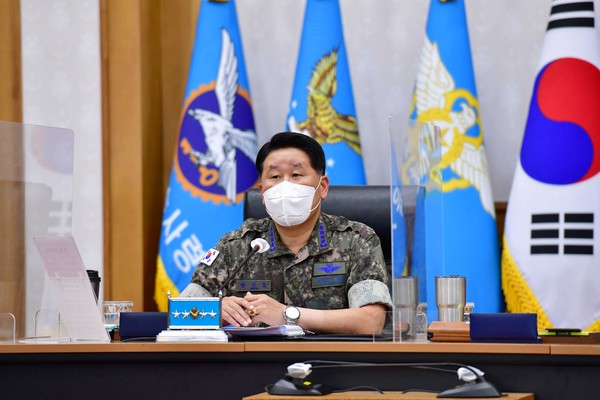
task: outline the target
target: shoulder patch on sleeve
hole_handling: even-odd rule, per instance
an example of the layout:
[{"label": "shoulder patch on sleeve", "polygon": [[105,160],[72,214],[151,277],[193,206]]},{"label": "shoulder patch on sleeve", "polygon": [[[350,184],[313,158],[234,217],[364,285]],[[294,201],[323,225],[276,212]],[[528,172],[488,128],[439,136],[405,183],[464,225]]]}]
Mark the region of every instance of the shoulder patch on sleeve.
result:
[{"label": "shoulder patch on sleeve", "polygon": [[200,262],[206,266],[210,266],[216,259],[220,253],[219,251],[213,248],[210,248]]}]

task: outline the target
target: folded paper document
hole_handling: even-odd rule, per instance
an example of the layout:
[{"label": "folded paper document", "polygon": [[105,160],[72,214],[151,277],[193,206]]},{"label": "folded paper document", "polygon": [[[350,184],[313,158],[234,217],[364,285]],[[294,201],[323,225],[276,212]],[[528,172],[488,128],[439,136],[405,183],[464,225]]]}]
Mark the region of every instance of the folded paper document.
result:
[{"label": "folded paper document", "polygon": [[271,336],[300,336],[305,334],[304,330],[300,326],[294,325],[276,325],[278,326],[258,327],[242,327],[238,328],[234,327],[225,327],[222,329],[233,336],[248,337]]},{"label": "folded paper document", "polygon": [[158,342],[227,342],[228,340],[227,334],[221,330],[164,330],[157,335],[156,340]]}]

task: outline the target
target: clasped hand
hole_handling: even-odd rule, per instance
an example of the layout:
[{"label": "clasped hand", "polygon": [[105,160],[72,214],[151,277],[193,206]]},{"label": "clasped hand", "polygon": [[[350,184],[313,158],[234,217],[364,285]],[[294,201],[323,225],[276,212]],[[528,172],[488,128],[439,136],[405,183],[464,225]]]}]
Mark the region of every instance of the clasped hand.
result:
[{"label": "clasped hand", "polygon": [[269,325],[278,325],[285,324],[283,313],[285,306],[267,295],[261,294],[256,295],[248,291],[244,297],[229,296],[222,298],[222,317],[224,321],[236,327],[245,327],[254,325],[258,323],[263,323]]}]

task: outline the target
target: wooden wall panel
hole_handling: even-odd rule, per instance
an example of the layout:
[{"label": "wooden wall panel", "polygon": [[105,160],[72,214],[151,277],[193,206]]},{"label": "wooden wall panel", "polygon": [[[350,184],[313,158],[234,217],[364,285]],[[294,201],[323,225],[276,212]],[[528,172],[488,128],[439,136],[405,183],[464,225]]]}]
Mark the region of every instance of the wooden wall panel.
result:
[{"label": "wooden wall panel", "polygon": [[156,249],[156,227],[161,223],[155,219],[161,208],[160,201],[153,196],[160,197],[160,167],[156,167],[156,158],[162,147],[161,135],[160,60],[160,46],[155,45],[159,40],[158,8],[151,2],[139,1],[106,0],[101,2],[103,51],[103,96],[107,99],[104,105],[104,168],[106,198],[105,209],[105,279],[104,292],[105,298],[115,300],[133,300],[135,310],[151,309],[153,285],[149,277],[154,269]]},{"label": "wooden wall panel", "polygon": [[504,228],[507,206],[507,202],[495,202],[496,219],[498,235],[499,243],[501,251],[503,247],[503,240]]},{"label": "wooden wall panel", "polygon": [[179,117],[187,76],[200,1],[164,0],[150,2],[142,0],[101,0],[103,99],[103,144],[105,261],[104,294],[106,299],[125,299],[134,301],[134,309],[148,311],[157,309],[153,299],[155,272],[163,205],[179,123]]},{"label": "wooden wall panel", "polygon": [[162,162],[163,166],[163,186],[167,187],[177,139],[179,132],[181,113],[181,108],[185,91],[193,47],[198,13],[200,5],[200,0],[187,1],[167,1],[161,1],[161,35],[162,57],[162,88],[163,110],[163,139],[164,149]]},{"label": "wooden wall panel", "polygon": [[17,338],[25,335],[25,278],[26,274],[25,255],[25,189],[22,180],[6,180],[0,179],[0,220],[2,224],[0,231],[2,238],[0,242],[0,313],[10,312],[15,316],[17,325]]},{"label": "wooden wall panel", "polygon": [[[14,156],[22,153],[22,138],[17,134],[5,134],[0,134],[1,143],[0,148],[0,210],[0,265],[0,312],[11,312],[17,319],[17,336],[24,336],[25,310],[25,258],[24,254],[25,244],[24,230],[25,222],[25,194],[22,182],[24,169],[22,163],[16,161]],[[22,122],[21,46],[20,19],[20,0],[1,0],[0,5],[0,121]]]},{"label": "wooden wall panel", "polygon": [[20,17],[20,0],[2,0],[0,3],[0,120],[5,121],[22,122],[22,96],[21,73],[21,50]]},{"label": "wooden wall panel", "polygon": [[142,170],[143,190],[142,194],[143,212],[143,220],[144,260],[142,268],[144,293],[144,310],[156,310],[156,305],[153,300],[156,269],[156,264],[164,198],[164,192],[162,182],[163,170],[160,161],[165,148],[163,140],[162,61],[161,35],[160,8],[155,3],[142,0],[141,16],[142,24],[142,58],[143,68],[142,77],[143,97],[142,118],[143,124],[142,133]]}]

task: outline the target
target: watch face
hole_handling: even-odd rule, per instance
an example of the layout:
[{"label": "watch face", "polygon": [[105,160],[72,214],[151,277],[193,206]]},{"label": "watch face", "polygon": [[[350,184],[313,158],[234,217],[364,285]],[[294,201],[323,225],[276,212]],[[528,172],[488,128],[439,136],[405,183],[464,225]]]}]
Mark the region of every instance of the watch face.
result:
[{"label": "watch face", "polygon": [[291,306],[289,307],[287,307],[285,311],[285,316],[290,319],[294,320],[299,318],[300,314],[300,312],[298,308]]}]

